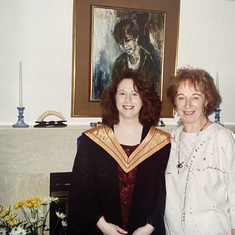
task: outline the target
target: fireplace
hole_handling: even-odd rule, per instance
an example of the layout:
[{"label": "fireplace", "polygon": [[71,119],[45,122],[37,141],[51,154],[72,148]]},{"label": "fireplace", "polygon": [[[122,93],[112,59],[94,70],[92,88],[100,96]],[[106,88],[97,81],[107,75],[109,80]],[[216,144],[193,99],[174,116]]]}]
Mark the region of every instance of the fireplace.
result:
[{"label": "fireplace", "polygon": [[[69,192],[70,186],[71,172],[62,172],[58,173],[50,173],[50,196],[59,198],[59,202],[57,203],[52,204],[50,215],[50,226],[51,234],[55,227],[58,220],[57,216],[56,216],[55,212],[66,213],[64,214],[68,215],[68,204]],[[56,230],[54,234],[59,234],[59,232],[61,228],[61,223]]]}]

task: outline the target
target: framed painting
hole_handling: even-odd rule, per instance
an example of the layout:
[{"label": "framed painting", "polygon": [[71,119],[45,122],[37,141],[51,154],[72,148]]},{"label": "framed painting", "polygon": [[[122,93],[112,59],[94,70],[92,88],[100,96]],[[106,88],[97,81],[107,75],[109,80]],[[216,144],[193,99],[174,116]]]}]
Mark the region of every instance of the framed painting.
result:
[{"label": "framed painting", "polygon": [[[71,117],[101,117],[100,99],[103,91],[108,87],[110,83],[123,68],[129,67],[137,70],[150,79],[161,98],[163,107],[161,117],[173,117],[173,110],[167,100],[166,93],[170,75],[175,74],[177,59],[178,33],[179,27],[179,9],[180,5],[179,0],[160,0],[150,1],[132,0],[127,2],[123,0],[119,1],[98,0],[94,1],[88,0],[74,0],[73,29],[73,61],[72,84],[72,102]],[[139,56],[137,62],[131,57],[132,53]]]}]

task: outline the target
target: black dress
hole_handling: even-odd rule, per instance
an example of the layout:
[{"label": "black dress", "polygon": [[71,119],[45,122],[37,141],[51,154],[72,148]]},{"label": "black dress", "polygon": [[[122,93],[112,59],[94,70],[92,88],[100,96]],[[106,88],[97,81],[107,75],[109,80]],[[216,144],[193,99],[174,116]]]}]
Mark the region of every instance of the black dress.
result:
[{"label": "black dress", "polygon": [[118,170],[118,165],[122,167],[126,171],[132,170],[134,167],[138,166],[135,179],[135,183],[132,196],[127,227],[128,234],[132,234],[137,228],[144,226],[149,218],[153,221],[155,229],[152,234],[165,234],[164,223],[163,219],[165,204],[165,172],[170,150],[170,135],[153,127],[151,128],[147,127],[143,128],[142,141],[134,152],[135,156],[131,155],[128,164],[123,163],[124,159],[120,156],[125,154],[121,151],[122,147],[118,143],[114,136],[112,129],[106,126],[99,126],[92,129],[87,132],[83,133],[73,167],[72,180],[69,201],[68,230],[68,235],[98,235],[103,233],[95,226],[101,216],[105,217],[106,221],[122,227]]}]

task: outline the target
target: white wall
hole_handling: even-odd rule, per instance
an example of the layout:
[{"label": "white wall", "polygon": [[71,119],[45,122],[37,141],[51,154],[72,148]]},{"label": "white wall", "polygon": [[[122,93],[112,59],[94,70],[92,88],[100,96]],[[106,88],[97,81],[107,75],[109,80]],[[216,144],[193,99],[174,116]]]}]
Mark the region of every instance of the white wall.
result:
[{"label": "white wall", "polygon": [[[38,117],[47,110],[54,110],[62,112],[69,124],[87,124],[92,120],[99,122],[100,118],[71,118],[71,92],[72,70],[72,22],[73,0],[0,0],[0,98],[0,125],[11,125],[16,123],[18,114],[16,107],[18,106],[18,91],[19,61],[23,62],[23,88],[25,112],[24,119],[27,124],[34,125]],[[221,107],[221,122],[225,124],[235,124],[235,109],[233,105],[235,98],[235,81],[234,77],[235,71],[235,26],[235,1],[217,0],[182,0],[181,5],[178,56],[178,67],[189,65],[195,67],[204,68],[213,75],[218,72],[220,80],[220,90],[223,100]],[[176,123],[176,119],[164,119],[166,124]],[[215,119],[212,115],[211,120]]]},{"label": "white wall", "polygon": [[[215,76],[215,72],[218,72],[220,84],[219,89],[223,100],[221,106],[221,122],[225,124],[235,124],[235,108],[234,104],[235,98],[235,81],[234,77],[235,73],[235,29],[234,25],[235,21],[235,1],[221,0],[182,0],[181,5],[181,13],[179,37],[178,60],[178,67],[189,65],[206,69],[213,76]],[[214,116],[210,117],[214,122]]]}]

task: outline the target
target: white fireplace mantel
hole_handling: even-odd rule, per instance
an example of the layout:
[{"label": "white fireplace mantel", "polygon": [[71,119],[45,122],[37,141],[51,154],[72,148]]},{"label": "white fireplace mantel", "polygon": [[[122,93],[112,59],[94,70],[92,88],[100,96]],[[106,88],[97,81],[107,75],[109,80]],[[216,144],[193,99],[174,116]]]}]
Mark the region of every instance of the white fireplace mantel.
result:
[{"label": "white fireplace mantel", "polygon": [[1,187],[0,200],[0,205],[14,205],[15,202],[32,197],[32,196],[44,198],[49,196],[49,180],[51,172],[66,172],[71,171],[76,152],[77,138],[82,132],[91,127],[87,126],[75,126],[59,128],[35,128],[30,126],[29,128],[13,128],[9,126],[2,126],[0,129],[0,183]]},{"label": "white fireplace mantel", "polygon": [[[55,172],[70,172],[72,168],[77,146],[77,139],[81,134],[84,131],[90,128],[90,126],[79,125],[81,126],[70,126],[58,128],[35,128],[31,126],[28,128],[14,128],[10,126],[0,126],[0,187],[0,205],[6,206],[13,205],[18,201],[30,198],[32,196],[44,198],[49,196],[49,187],[50,173]],[[177,126],[165,126],[166,127],[159,127],[169,133]],[[229,129],[235,130],[234,126],[230,126]]]}]

